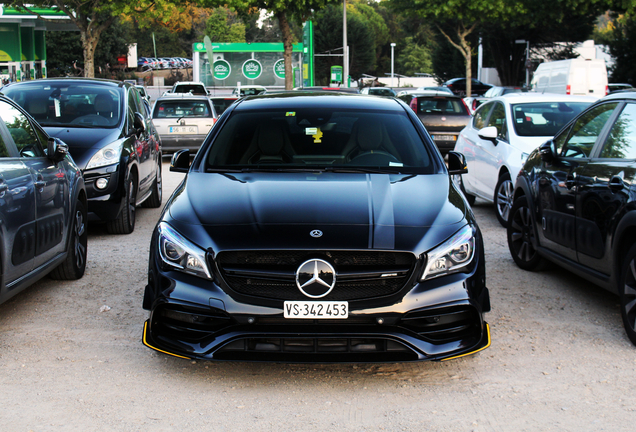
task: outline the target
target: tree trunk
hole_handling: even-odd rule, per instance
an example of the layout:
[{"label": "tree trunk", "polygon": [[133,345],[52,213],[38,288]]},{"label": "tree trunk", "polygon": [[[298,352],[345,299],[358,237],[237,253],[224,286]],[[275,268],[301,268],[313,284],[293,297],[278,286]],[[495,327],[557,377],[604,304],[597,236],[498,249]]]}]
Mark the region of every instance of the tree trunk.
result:
[{"label": "tree trunk", "polygon": [[282,35],[284,47],[284,53],[283,53],[285,73],[285,90],[293,90],[293,78],[292,55],[292,35],[288,20],[284,11],[280,11],[276,13]]},{"label": "tree trunk", "polygon": [[437,26],[439,30],[453,46],[461,52],[465,59],[466,71],[466,83],[465,96],[471,96],[472,92],[472,48],[466,37],[470,35],[477,25],[475,23],[470,27],[467,30],[461,22],[456,29],[456,34],[459,40],[458,44],[440,28],[442,27]]},{"label": "tree trunk", "polygon": [[81,40],[83,49],[84,61],[84,77],[90,78],[94,78],[94,64],[95,50],[97,45],[98,39],[92,35],[85,31],[81,31]]}]

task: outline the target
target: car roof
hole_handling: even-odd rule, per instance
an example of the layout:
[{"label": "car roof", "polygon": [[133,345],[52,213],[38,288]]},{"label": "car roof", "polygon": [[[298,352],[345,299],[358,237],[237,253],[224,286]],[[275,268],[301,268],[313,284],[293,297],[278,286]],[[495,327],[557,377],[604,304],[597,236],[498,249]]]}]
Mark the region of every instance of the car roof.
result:
[{"label": "car roof", "polygon": [[9,83],[8,85],[38,84],[43,83],[51,83],[55,82],[60,83],[66,82],[71,83],[93,83],[112,87],[116,87],[133,86],[133,84],[127,83],[123,81],[118,81],[99,78],[70,77],[69,77],[60,77],[56,78],[48,78],[33,80]]},{"label": "car roof", "polygon": [[635,100],[636,98],[636,92],[634,91],[625,90],[619,92],[613,93],[604,97],[602,100],[630,99]]},{"label": "car roof", "polygon": [[547,102],[595,102],[600,98],[593,96],[584,96],[547,93],[522,92],[520,93],[509,93],[495,97],[487,101],[487,102],[499,100],[509,104],[518,103]]},{"label": "car roof", "polygon": [[315,92],[305,91],[303,92],[295,92],[275,94],[269,94],[249,96],[242,99],[235,105],[235,111],[240,111],[256,109],[287,109],[315,108],[318,109],[325,108],[329,109],[334,108],[367,110],[372,109],[399,111],[405,112],[402,103],[393,98],[384,98],[372,97],[367,95],[324,92]]},{"label": "car roof", "polygon": [[209,100],[209,97],[204,95],[193,95],[189,93],[167,93],[157,98],[156,102],[157,101],[170,100],[180,99],[193,100]]},{"label": "car roof", "polygon": [[435,97],[440,96],[440,97],[457,98],[462,98],[459,96],[445,91],[429,90],[422,90],[420,91],[408,94],[414,97],[424,97],[431,96]]},{"label": "car roof", "polygon": [[200,85],[205,87],[205,86],[202,82],[188,81],[177,81],[173,86],[173,87],[179,85]]}]

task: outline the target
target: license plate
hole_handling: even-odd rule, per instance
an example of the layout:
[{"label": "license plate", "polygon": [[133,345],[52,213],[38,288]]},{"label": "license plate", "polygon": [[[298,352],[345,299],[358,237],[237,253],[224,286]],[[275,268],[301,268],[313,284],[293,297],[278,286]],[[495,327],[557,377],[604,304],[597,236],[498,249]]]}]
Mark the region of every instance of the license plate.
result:
[{"label": "license plate", "polygon": [[198,126],[173,126],[169,127],[169,133],[180,134],[198,134]]},{"label": "license plate", "polygon": [[348,318],[348,302],[322,301],[311,302],[295,301],[284,301],[284,318],[309,319],[344,319]]},{"label": "license plate", "polygon": [[431,138],[436,141],[456,141],[457,137],[454,135],[435,135]]}]

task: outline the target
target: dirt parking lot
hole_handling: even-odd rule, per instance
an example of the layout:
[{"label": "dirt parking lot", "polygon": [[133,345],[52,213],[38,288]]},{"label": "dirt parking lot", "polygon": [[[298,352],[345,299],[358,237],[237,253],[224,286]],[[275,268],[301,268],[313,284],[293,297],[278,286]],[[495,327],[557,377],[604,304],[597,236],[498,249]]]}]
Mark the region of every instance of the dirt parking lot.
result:
[{"label": "dirt parking lot", "polygon": [[[492,330],[492,347],[475,355],[441,363],[316,365],[237,363],[212,363],[179,359],[152,351],[141,344],[142,325],[148,314],[140,307],[146,279],[149,239],[161,210],[139,208],[136,232],[127,236],[107,235],[104,226],[90,225],[87,274],[80,281],[60,282],[46,278],[0,307],[0,430],[9,431],[276,431],[633,431],[636,417],[636,350],[624,334],[616,297],[559,268],[534,274],[517,269],[508,253],[504,229],[497,223],[492,206],[477,202],[474,210],[486,240],[487,276],[493,311],[486,316]],[[184,175],[169,172],[164,160],[164,201]]]}]

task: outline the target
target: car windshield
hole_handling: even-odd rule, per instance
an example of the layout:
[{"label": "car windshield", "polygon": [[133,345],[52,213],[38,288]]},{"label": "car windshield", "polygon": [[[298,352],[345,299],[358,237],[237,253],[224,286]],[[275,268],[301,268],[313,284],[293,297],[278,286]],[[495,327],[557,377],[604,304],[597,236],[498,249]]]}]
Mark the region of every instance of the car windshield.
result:
[{"label": "car windshield", "polygon": [[213,117],[212,113],[207,102],[206,101],[198,100],[166,100],[162,101],[158,101],[154,107],[153,118],[172,118],[195,117]]},{"label": "car windshield", "polygon": [[206,170],[211,171],[263,169],[270,170],[329,170],[359,172],[374,172],[431,173],[436,172],[435,164],[427,146],[406,113],[391,111],[375,111],[315,109],[304,108],[295,110],[253,111],[234,111],[214,140],[207,155]]},{"label": "car windshield", "polygon": [[417,97],[418,113],[436,115],[469,115],[466,107],[462,100],[458,98],[451,98],[443,96],[425,97]]},{"label": "car windshield", "polygon": [[554,136],[564,125],[590,105],[591,102],[537,102],[533,103],[511,104],[512,116],[515,131],[518,136]]},{"label": "car windshield", "polygon": [[43,126],[94,127],[114,128],[119,124],[121,116],[121,97],[119,91],[109,86],[87,83],[53,83],[49,82],[41,83],[35,82],[9,86],[3,89],[3,93],[17,102]]}]

